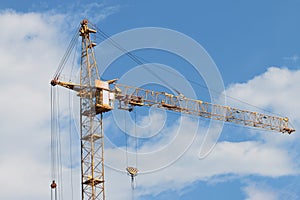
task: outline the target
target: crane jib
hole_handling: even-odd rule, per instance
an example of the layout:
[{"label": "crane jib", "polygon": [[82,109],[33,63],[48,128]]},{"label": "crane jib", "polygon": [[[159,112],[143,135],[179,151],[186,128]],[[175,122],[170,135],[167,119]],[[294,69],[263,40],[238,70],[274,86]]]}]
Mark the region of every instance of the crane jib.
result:
[{"label": "crane jib", "polygon": [[[243,125],[290,134],[294,132],[295,130],[289,127],[289,119],[285,117],[281,117],[235,108],[228,106],[224,106],[187,98],[177,95],[170,94],[165,92],[160,92],[119,84],[112,84],[118,79],[114,79],[108,82],[96,80],[95,93],[94,95],[97,95],[97,103],[96,107],[98,107],[99,111],[106,112],[114,109],[114,102],[117,102],[117,109],[131,110],[136,106],[151,106],[156,105],[160,108],[197,116]],[[86,86],[67,82],[61,82],[57,80],[52,80],[51,85],[58,85],[77,91],[79,96],[86,94],[85,90]]]}]

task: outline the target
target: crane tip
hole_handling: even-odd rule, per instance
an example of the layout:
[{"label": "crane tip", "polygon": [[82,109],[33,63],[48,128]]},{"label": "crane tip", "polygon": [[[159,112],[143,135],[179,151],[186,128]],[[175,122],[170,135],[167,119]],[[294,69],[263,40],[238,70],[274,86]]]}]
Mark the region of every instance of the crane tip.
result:
[{"label": "crane tip", "polygon": [[297,130],[290,128],[286,127],[284,128],[283,128],[282,132],[285,133],[286,133],[290,134],[296,131]]}]

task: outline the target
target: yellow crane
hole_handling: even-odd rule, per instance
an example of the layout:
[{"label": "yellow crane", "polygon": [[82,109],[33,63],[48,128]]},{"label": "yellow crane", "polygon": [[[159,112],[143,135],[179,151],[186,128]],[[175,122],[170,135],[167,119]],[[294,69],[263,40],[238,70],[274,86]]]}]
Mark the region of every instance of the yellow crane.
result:
[{"label": "yellow crane", "polygon": [[[81,46],[81,60],[80,83],[74,83],[60,80],[60,74],[56,73],[51,83],[52,87],[58,85],[75,91],[80,99],[80,122],[81,156],[81,175],[82,197],[83,200],[89,199],[93,200],[100,199],[105,199],[104,184],[104,144],[103,121],[103,113],[113,110],[116,102],[118,109],[124,109],[130,111],[136,106],[149,106],[156,105],[160,108],[173,111],[232,123],[290,134],[296,130],[289,126],[289,118],[275,116],[224,106],[187,98],[181,95],[175,95],[164,92],[159,92],[131,86],[116,84],[117,79],[106,81],[101,81],[98,71],[96,60],[94,54],[94,48],[96,45],[91,39],[91,34],[98,32],[88,27],[88,20],[83,20],[79,29],[79,35],[82,39]],[[132,179],[137,173],[137,169],[129,166],[126,171],[131,175]],[[54,180],[50,188],[57,188]]]}]

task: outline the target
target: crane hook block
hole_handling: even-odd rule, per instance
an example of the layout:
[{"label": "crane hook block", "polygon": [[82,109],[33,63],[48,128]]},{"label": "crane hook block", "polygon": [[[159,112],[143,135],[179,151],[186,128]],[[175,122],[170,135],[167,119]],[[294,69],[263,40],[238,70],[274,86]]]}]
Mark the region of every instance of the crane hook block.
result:
[{"label": "crane hook block", "polygon": [[129,175],[132,177],[136,176],[138,172],[138,169],[133,167],[127,167],[126,169]]},{"label": "crane hook block", "polygon": [[55,180],[53,180],[50,186],[52,188],[50,189],[55,189],[57,187],[57,183],[56,185]]}]

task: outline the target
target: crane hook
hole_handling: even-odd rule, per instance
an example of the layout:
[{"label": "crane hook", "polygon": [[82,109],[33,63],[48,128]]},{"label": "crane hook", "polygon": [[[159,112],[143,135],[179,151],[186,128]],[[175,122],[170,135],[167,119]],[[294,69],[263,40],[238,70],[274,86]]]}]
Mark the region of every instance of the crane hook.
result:
[{"label": "crane hook", "polygon": [[50,186],[52,188],[50,189],[55,189],[57,186],[56,182],[54,181],[56,180],[53,180]]},{"label": "crane hook", "polygon": [[127,167],[126,169],[128,173],[129,176],[130,174],[131,178],[131,185],[132,189],[136,188],[134,186],[134,177],[137,176],[138,170],[137,168],[131,167]]},{"label": "crane hook", "polygon": [[51,190],[51,200],[57,200],[57,185],[55,181],[56,180],[53,180],[50,186]]}]

